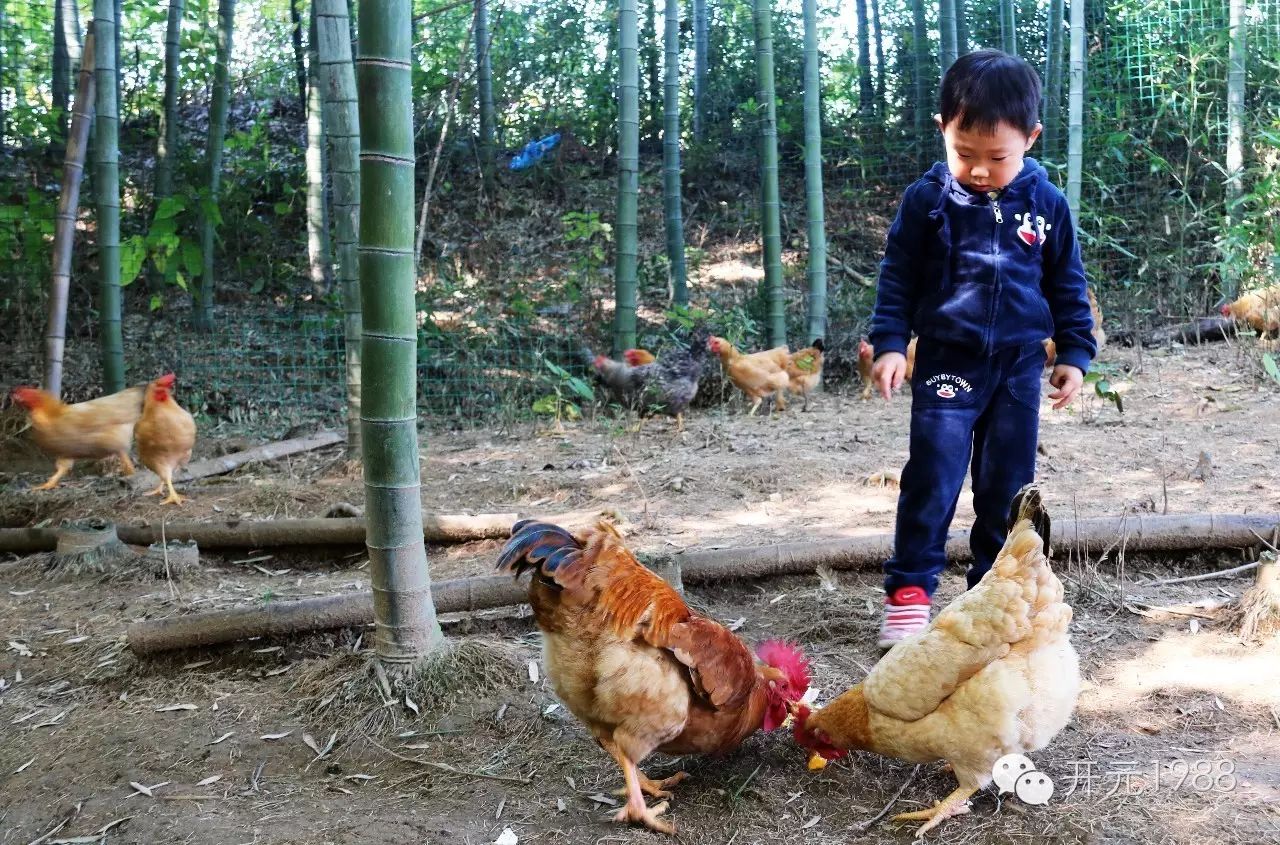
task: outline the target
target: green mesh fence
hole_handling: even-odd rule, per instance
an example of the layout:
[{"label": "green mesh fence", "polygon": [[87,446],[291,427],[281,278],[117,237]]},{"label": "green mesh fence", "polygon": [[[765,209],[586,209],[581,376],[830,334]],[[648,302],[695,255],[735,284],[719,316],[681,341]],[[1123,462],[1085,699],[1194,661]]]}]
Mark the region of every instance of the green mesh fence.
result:
[{"label": "green mesh fence", "polygon": [[[465,47],[470,6],[420,2],[415,89],[419,112],[420,189],[438,141],[449,92],[461,72],[455,121],[435,181],[434,218],[477,233],[461,247],[436,228],[428,233],[421,302],[420,401],[426,423],[464,427],[522,418],[564,386],[546,361],[584,375],[580,346],[600,344],[608,328],[608,240],[571,236],[566,210],[613,221],[610,180],[614,128],[608,104],[616,65],[608,4],[492,2],[494,80],[500,142],[516,147],[552,127],[575,133],[552,164],[514,175],[498,160],[502,214],[483,213],[457,186],[477,184],[473,71]],[[1227,0],[1093,0],[1086,9],[1088,65],[1081,227],[1087,264],[1110,321],[1141,326],[1204,312],[1217,299],[1228,259],[1247,286],[1273,274],[1280,187],[1280,0],[1247,1],[1246,198],[1231,227],[1225,202]],[[217,265],[233,288],[220,302],[213,334],[192,332],[182,285],[193,282],[187,263],[156,293],[140,278],[126,290],[125,333],[130,382],[165,369],[179,370],[189,402],[209,418],[232,421],[333,419],[343,408],[343,342],[337,297],[307,291],[303,111],[299,102],[289,0],[245,1],[239,8]],[[883,237],[903,188],[942,152],[933,124],[939,74],[937,4],[906,0],[867,0],[866,61],[853,2],[823,5],[830,300],[828,383],[851,379],[857,338],[865,329]],[[0,385],[39,381],[51,237],[62,166],[53,87],[53,0],[0,3]],[[706,142],[686,138],[688,242],[711,250],[699,228],[712,218],[724,237],[755,238],[752,31],[749,3],[712,1]],[[163,87],[164,6],[123,0],[121,73],[122,239],[147,236],[157,115]],[[789,322],[793,340],[804,334],[804,243],[799,2],[778,2],[775,25]],[[189,238],[199,205],[214,47],[211,25],[216,2],[189,0],[183,40],[178,230]],[[97,393],[95,230],[90,177],[83,194],[68,325],[67,396],[80,399]],[[1050,130],[1033,152],[1066,184],[1069,0],[1053,22],[1048,0],[1016,0],[1018,51],[1048,76],[1048,30],[1061,29],[1061,88],[1044,110]],[[666,293],[657,175],[647,172],[643,184],[641,302],[646,344],[661,344]],[[754,284],[720,283],[711,273],[692,288],[693,302],[716,315],[718,331],[750,335]],[[1002,44],[997,0],[958,0],[961,49]],[[653,140],[646,52],[642,57],[642,162],[656,167],[659,154]],[[513,274],[470,295],[465,281],[481,272],[501,276]],[[90,4],[63,0],[82,32]],[[712,258],[691,248],[693,275]],[[682,42],[686,71],[692,71],[691,33]],[[686,133],[692,85],[685,79]]]}]

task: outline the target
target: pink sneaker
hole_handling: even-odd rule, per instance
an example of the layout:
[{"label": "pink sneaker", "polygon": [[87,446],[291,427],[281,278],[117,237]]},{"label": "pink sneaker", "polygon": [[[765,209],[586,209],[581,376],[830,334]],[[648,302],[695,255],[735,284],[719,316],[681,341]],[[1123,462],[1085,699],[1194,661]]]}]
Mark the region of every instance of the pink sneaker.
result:
[{"label": "pink sneaker", "polygon": [[929,625],[931,604],[929,595],[920,587],[908,586],[899,588],[885,599],[885,613],[880,632],[878,646],[882,648],[890,648],[905,639],[925,629]]}]

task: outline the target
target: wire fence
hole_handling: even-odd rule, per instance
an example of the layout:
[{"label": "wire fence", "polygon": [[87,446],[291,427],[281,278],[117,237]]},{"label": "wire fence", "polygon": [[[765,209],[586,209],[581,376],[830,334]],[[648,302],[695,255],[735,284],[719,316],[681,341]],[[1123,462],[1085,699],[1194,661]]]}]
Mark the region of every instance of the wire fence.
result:
[{"label": "wire fence", "polygon": [[[179,371],[189,404],[210,418],[239,422],[328,418],[343,411],[344,338],[335,294],[311,291],[306,277],[305,128],[290,12],[297,11],[305,40],[306,0],[259,0],[239,8],[217,264],[229,287],[211,333],[192,332],[181,288],[149,289],[141,277],[126,290],[126,355],[133,380],[168,369]],[[1202,312],[1218,297],[1230,238],[1226,191],[1228,0],[1095,0],[1086,7],[1088,64],[1081,230],[1088,267],[1110,321],[1140,326]],[[419,380],[421,413],[432,424],[464,427],[522,418],[562,385],[546,361],[584,375],[583,348],[607,339],[608,241],[554,232],[531,242],[555,247],[539,268],[512,228],[492,230],[493,210],[480,210],[472,76],[466,60],[454,127],[441,139],[454,70],[464,57],[469,4],[434,12],[421,0],[415,10],[428,23],[416,48],[421,188],[437,145],[444,153],[431,204],[439,222],[428,236],[420,314]],[[828,382],[853,378],[856,342],[867,320],[880,247],[901,190],[942,152],[931,123],[938,83],[938,6],[918,0],[870,0],[866,38],[844,3],[824,34],[828,226],[832,248]],[[44,301],[61,168],[61,92],[74,88],[77,39],[92,10],[82,1],[0,1],[0,345],[0,383],[40,381]],[[560,210],[523,227],[530,231],[570,210],[612,220],[612,196],[575,183],[607,183],[613,129],[606,110],[615,65],[607,3],[593,0],[570,22],[564,4],[505,4],[494,16],[493,58],[500,128],[507,139],[529,137],[550,126],[575,126],[579,168],[499,175],[507,219],[547,202]],[[711,4],[712,39],[707,141],[689,141],[691,228],[729,201],[750,211],[754,158],[754,80],[750,5],[720,0]],[[1246,2],[1246,107],[1246,283],[1272,275],[1280,229],[1280,0]],[[164,8],[124,0],[120,63],[122,238],[146,239],[153,224],[150,198],[163,79]],[[799,3],[779,2],[775,26],[784,186],[789,326],[803,335],[804,280]],[[198,209],[215,41],[210,0],[188,0],[183,49],[178,183],[187,191],[178,230],[190,234]],[[84,399],[97,391],[95,220],[91,172],[82,199],[68,329],[67,396]],[[1033,152],[1065,183],[1068,1],[1054,20],[1048,0],[1017,0],[1017,50],[1050,77],[1050,30],[1058,31],[1060,86],[1047,88],[1045,141]],[[669,339],[661,325],[666,296],[657,176],[646,172],[641,245],[651,282],[642,288],[647,343]],[[702,278],[693,301],[719,317],[718,329],[750,333],[751,292]],[[1003,44],[997,0],[959,0],[964,47]],[[754,221],[732,208],[715,225],[748,241]],[[54,27],[61,18],[70,65],[56,86]],[[527,276],[467,290],[468,276],[505,274],[510,266]],[[462,319],[436,287],[444,279],[469,299]],[[642,50],[642,89],[648,92],[647,51]],[[489,255],[467,268],[468,250]]]}]

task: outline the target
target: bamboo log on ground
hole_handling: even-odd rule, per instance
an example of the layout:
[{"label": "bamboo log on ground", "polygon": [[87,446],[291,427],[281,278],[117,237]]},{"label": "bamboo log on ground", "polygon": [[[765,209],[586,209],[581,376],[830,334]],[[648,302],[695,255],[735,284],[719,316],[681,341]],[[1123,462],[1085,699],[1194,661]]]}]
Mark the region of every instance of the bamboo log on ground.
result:
[{"label": "bamboo log on ground", "polygon": [[[275,460],[292,455],[310,451],[343,442],[345,438],[341,432],[325,431],[304,437],[266,444],[239,452],[195,462],[180,470],[173,480],[178,483],[228,473],[244,465],[255,462]],[[125,481],[132,490],[153,489],[159,482],[159,477],[148,471],[140,471]]]},{"label": "bamboo log on ground", "polygon": [[[175,649],[220,644],[254,637],[287,635],[317,630],[368,625],[373,619],[372,593],[354,592],[349,594],[145,621],[131,625],[127,633],[129,647],[140,656]],[[1055,557],[1060,561],[1071,555],[1097,554],[1116,547],[1129,552],[1165,552],[1248,547],[1280,528],[1280,514],[1227,515],[1179,515],[1084,519],[1056,524]],[[816,542],[698,551],[648,557],[644,562],[660,571],[666,567],[685,585],[771,576],[805,574],[823,566],[838,570],[878,568],[892,549],[891,533]],[[432,586],[436,613],[473,612],[524,603],[528,594],[526,584],[499,575],[440,581]],[[968,531],[952,531],[946,549],[953,560],[969,559]]]}]

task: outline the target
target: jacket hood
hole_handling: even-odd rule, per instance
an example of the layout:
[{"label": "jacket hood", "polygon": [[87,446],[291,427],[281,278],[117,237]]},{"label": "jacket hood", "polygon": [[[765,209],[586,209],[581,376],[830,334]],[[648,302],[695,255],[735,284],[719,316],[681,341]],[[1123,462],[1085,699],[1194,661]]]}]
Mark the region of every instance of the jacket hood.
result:
[{"label": "jacket hood", "polygon": [[[1041,180],[1049,178],[1047,172],[1036,159],[1028,157],[1024,159],[1023,167],[1014,180],[1001,191],[1001,195],[1030,193]],[[923,179],[948,189],[945,193],[952,193],[965,196],[976,196],[963,187],[953,176],[946,163],[941,161],[935,163],[925,175]]]}]

